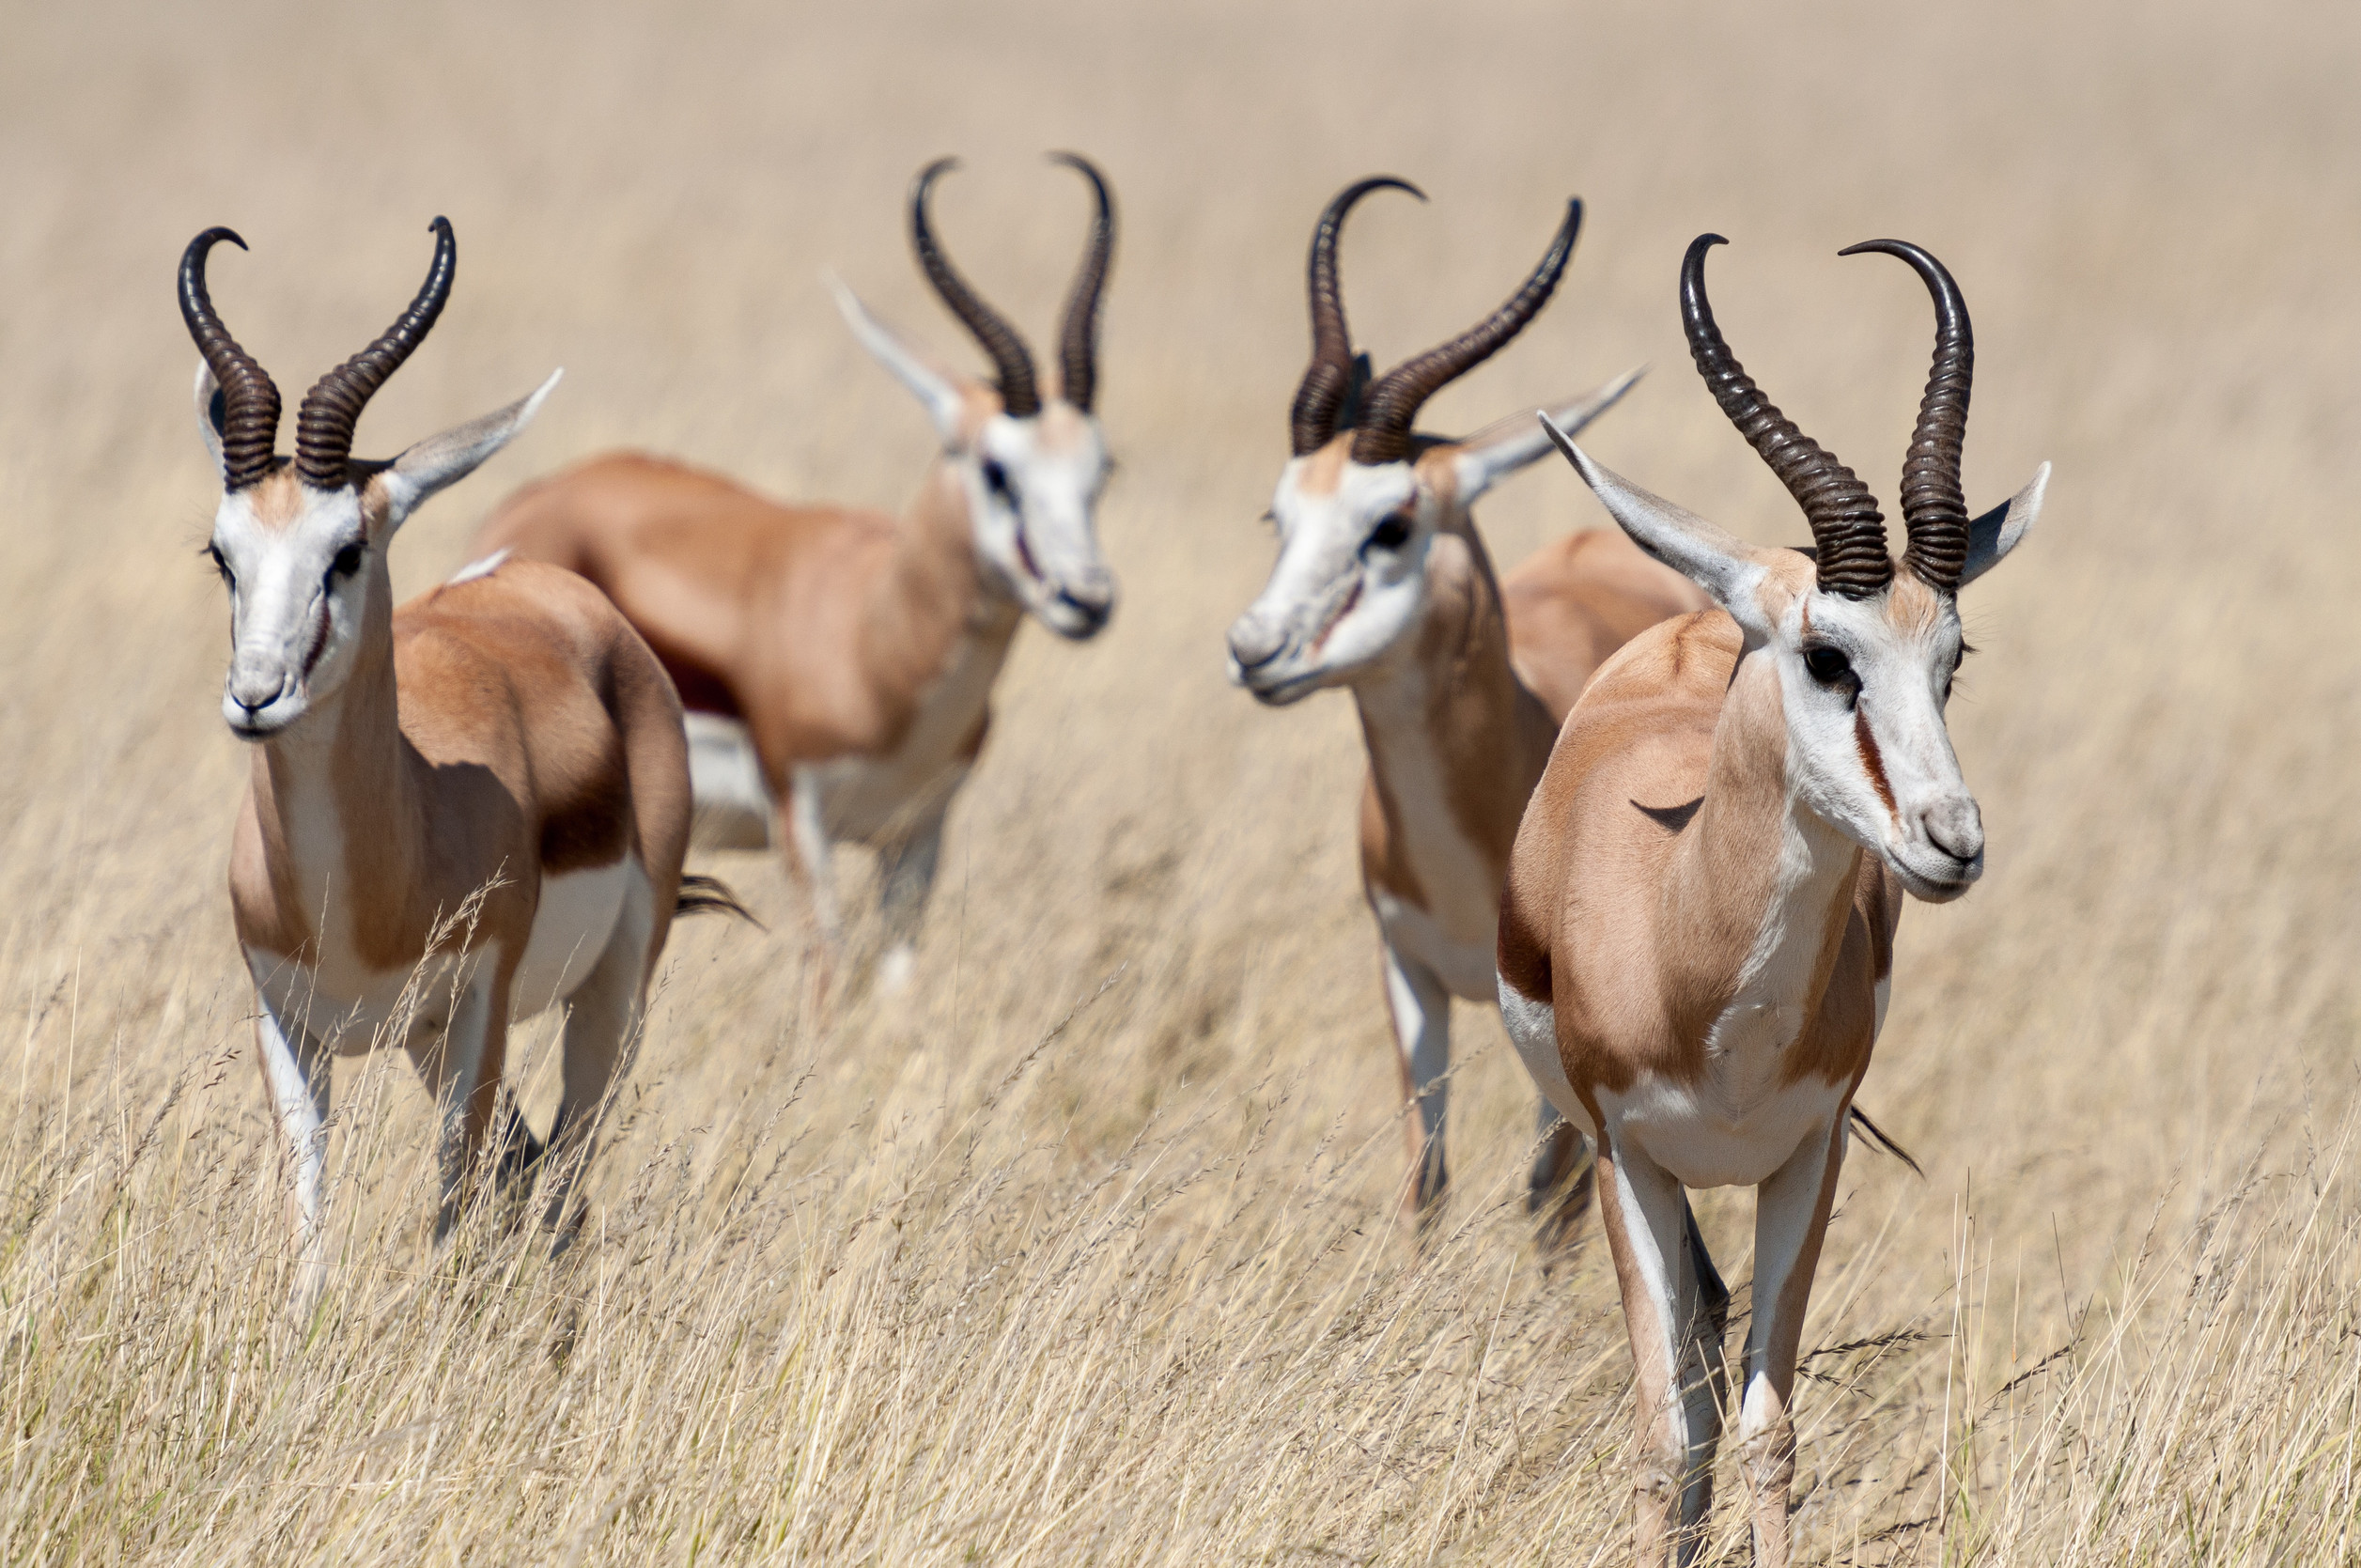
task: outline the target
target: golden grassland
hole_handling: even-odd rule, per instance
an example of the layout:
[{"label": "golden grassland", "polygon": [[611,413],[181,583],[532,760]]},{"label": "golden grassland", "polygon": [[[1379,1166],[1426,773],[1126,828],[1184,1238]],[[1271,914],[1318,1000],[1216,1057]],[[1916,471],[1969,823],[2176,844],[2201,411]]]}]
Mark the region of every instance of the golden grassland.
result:
[{"label": "golden grassland", "polygon": [[[0,21],[0,1027],[19,1042],[0,1178],[0,1561],[1597,1562],[1627,1552],[1627,1351],[1602,1246],[1546,1271],[1520,1210],[1531,1092],[1488,1012],[1460,1008],[1452,1205],[1422,1250],[1390,1221],[1401,1110],[1350,842],[1359,737],[1343,697],[1266,713],[1222,682],[1219,635],[1269,565],[1262,510],[1302,352],[1301,250],[1316,206],[1347,178],[1386,169],[1426,186],[1357,215],[1344,263],[1357,328],[1385,361],[1487,310],[1539,253],[1568,193],[1592,203],[1570,281],[1525,341],[1436,401],[1429,424],[1463,429],[1652,360],[1655,374],[1593,436],[1604,460],[1763,541],[1800,533],[1791,506],[1686,371],[1672,301],[1681,244],[1716,228],[1716,302],[1740,352],[1779,401],[1890,495],[1931,339],[1925,298],[1903,267],[1832,253],[1888,232],[1929,244],[1963,279],[1981,349],[1967,483],[1981,505],[2058,463],[2041,530],[1968,603],[1973,659],[1952,725],[1991,834],[1989,875],[1963,904],[1907,911],[1893,1009],[1863,1101],[1927,1166],[1853,1159],[1806,1336],[1797,1542],[1806,1560],[1854,1564],[2353,1561],[2361,1317],[2353,1109],[2361,904],[2354,542],[2361,30],[2351,8],[1469,6],[877,7],[34,7]],[[789,941],[717,921],[681,928],[570,1254],[487,1213],[434,1254],[424,1097],[398,1057],[344,1065],[332,1154],[337,1269],[316,1322],[287,1327],[286,1228],[222,880],[244,755],[218,721],[223,597],[197,555],[212,503],[168,273],[191,233],[228,222],[256,248],[216,255],[216,300],[292,396],[409,297],[441,211],[460,236],[458,291],[433,341],[372,407],[361,446],[381,453],[570,371],[531,434],[411,525],[395,556],[406,588],[438,581],[508,487],[619,442],[688,455],[777,491],[894,502],[929,454],[924,420],[837,324],[818,277],[832,266],[893,319],[969,362],[906,256],[900,203],[920,162],[955,149],[941,226],[978,282],[1045,339],[1086,213],[1053,146],[1102,159],[1124,204],[1101,383],[1119,474],[1101,524],[1126,595],[1112,629],[1087,647],[1021,637],[983,765],[957,807],[913,992],[812,1019]],[[1485,504],[1500,560],[1604,516],[1553,459]],[[705,856],[779,930],[791,911],[773,862]],[[1703,1223],[1742,1288],[1751,1204],[1710,1194]],[[537,1115],[554,1090],[546,1023],[516,1043],[510,1074]],[[1728,1470],[1715,1560],[1745,1553]]]}]

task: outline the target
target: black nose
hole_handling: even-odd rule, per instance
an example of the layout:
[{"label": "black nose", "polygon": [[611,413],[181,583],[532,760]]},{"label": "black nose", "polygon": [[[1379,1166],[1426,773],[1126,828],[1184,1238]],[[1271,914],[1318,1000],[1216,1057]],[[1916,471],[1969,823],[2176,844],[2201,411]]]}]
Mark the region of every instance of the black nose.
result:
[{"label": "black nose", "polygon": [[1062,589],[1057,596],[1057,601],[1080,618],[1084,624],[1084,635],[1095,633],[1106,625],[1111,613],[1111,606],[1106,602],[1082,599]]}]

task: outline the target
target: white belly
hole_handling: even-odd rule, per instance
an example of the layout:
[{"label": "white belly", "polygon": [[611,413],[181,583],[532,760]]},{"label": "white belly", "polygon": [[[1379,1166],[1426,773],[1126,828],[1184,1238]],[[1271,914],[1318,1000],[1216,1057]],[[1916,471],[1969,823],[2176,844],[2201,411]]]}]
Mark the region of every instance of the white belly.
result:
[{"label": "white belly", "polygon": [[[1789,1086],[1763,1085],[1761,1062],[1726,1056],[1709,1060],[1708,1075],[1697,1084],[1683,1084],[1650,1074],[1621,1095],[1600,1091],[1597,1098],[1610,1139],[1635,1146],[1689,1188],[1757,1185],[1778,1171],[1808,1137],[1825,1131],[1843,1102],[1845,1086],[1810,1079]],[[1528,999],[1503,981],[1498,987],[1504,1027],[1530,1074],[1549,1102],[1568,1121],[1595,1138],[1600,1134],[1564,1073],[1551,1004]]]},{"label": "white belly", "polygon": [[397,970],[361,971],[340,964],[324,974],[317,968],[250,947],[243,951],[262,1001],[287,1032],[305,1032],[346,1057],[438,1036],[447,1026],[465,977],[458,973],[459,957],[444,954],[424,964]]},{"label": "white belly", "polygon": [[510,986],[510,1019],[531,1017],[572,994],[603,956],[624,906],[627,889],[634,879],[645,882],[646,877],[635,858],[629,856],[610,865],[543,877],[534,925]]},{"label": "white belly", "polygon": [[1495,927],[1492,919],[1460,924],[1480,926],[1480,935],[1450,929],[1426,909],[1406,902],[1380,888],[1371,888],[1370,898],[1384,940],[1396,955],[1422,966],[1437,976],[1452,995],[1467,1001],[1487,1001],[1496,999]]},{"label": "white belly", "polygon": [[[308,1032],[344,1056],[434,1039],[447,1028],[461,986],[502,960],[499,943],[489,941],[464,956],[446,953],[405,969],[365,970],[348,957],[321,969],[252,948],[245,949],[249,969],[262,1000],[284,1027]],[[610,865],[544,878],[534,925],[510,986],[510,1021],[530,1017],[573,994],[606,952],[632,880],[646,880],[636,860],[629,857]]]},{"label": "white belly", "polygon": [[1689,1188],[1759,1185],[1779,1170],[1810,1135],[1825,1134],[1843,1105],[1847,1086],[1812,1079],[1753,1095],[1733,1110],[1710,1074],[1701,1084],[1683,1084],[1653,1075],[1642,1078],[1622,1095],[1599,1092],[1600,1108],[1613,1141],[1628,1141]]},{"label": "white belly", "polygon": [[761,848],[768,846],[775,810],[746,727],[739,720],[691,711],[684,715],[692,790],[691,843],[707,848]]},{"label": "white belly", "polygon": [[[847,755],[798,768],[794,784],[799,808],[812,812],[814,824],[827,842],[894,842],[940,807],[965,781],[971,768],[958,753],[973,725],[947,737],[948,726],[917,726],[895,751],[878,756]],[[769,845],[777,810],[743,722],[711,714],[686,714],[693,804],[691,843],[706,848],[760,848]]]},{"label": "white belly", "polygon": [[1553,1005],[1530,999],[1497,976],[1497,993],[1504,1027],[1529,1073],[1546,1099],[1565,1120],[1595,1139],[1597,1131],[1588,1111],[1575,1093],[1565,1072],[1558,1042]]}]

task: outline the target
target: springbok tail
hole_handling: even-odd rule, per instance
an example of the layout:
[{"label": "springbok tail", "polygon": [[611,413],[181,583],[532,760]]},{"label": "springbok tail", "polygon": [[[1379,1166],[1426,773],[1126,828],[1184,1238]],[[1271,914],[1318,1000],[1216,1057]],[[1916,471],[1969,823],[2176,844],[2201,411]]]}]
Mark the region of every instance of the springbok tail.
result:
[{"label": "springbok tail", "polygon": [[718,878],[699,874],[687,874],[682,877],[675,908],[676,917],[710,913],[728,915],[747,922],[763,930],[769,929],[740,904],[727,885]]},{"label": "springbok tail", "polygon": [[1898,1159],[1923,1180],[1926,1173],[1910,1153],[1887,1135],[1856,1105],[1850,1108],[1850,1121],[1860,1131],[1864,1142],[1879,1152]]}]

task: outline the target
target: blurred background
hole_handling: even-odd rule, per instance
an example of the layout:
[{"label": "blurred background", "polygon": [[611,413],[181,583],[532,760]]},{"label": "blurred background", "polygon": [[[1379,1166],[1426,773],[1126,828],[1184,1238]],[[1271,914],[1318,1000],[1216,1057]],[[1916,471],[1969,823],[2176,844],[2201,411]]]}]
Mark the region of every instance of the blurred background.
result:
[{"label": "blurred background", "polygon": [[[1594,1560],[1623,1551],[1625,1351],[1603,1246],[1545,1273],[1516,1209],[1531,1094],[1487,1011],[1460,1008],[1452,1228],[1421,1251],[1392,1231],[1397,1082],[1352,846],[1361,741],[1341,694],[1272,713],[1225,685],[1221,635],[1272,563],[1266,506],[1306,348],[1303,247],[1328,194],[1376,171],[1423,186],[1355,213],[1342,264],[1355,334],[1382,367],[1474,322],[1525,275],[1576,194],[1589,214],[1567,282],[1521,340],[1432,402],[1423,424],[1455,432],[1652,365],[1585,443],[1621,472],[1757,541],[1793,541],[1801,519],[1689,371],[1674,304],[1681,248],[1715,229],[1714,303],[1737,353],[1780,405],[1891,501],[1933,336],[1925,292],[1903,266],[1835,252],[1880,235],[1925,244],[1963,285],[1979,348],[1965,483],[1979,511],[2057,464],[2039,531],[1964,604],[1973,643],[1951,727],[1991,841],[1986,878],[1962,904],[1905,911],[1893,1008],[1861,1100],[1926,1166],[1924,1180],[1856,1149],[1809,1333],[1798,1541],[1827,1560],[2335,1560],[2342,1546],[2300,1523],[2352,1509],[2349,1325],[2361,1319],[2342,1157],[2361,1019],[2361,715],[2353,644],[2361,13],[2349,7],[1374,4],[8,7],[0,10],[0,1017],[22,1037],[4,1242],[7,1557],[574,1555],[577,1560]],[[437,213],[458,231],[458,289],[432,339],[370,406],[357,448],[377,457],[568,373],[530,433],[408,526],[393,560],[406,593],[458,567],[476,522],[516,485],[616,444],[682,456],[781,496],[900,505],[933,451],[921,411],[851,343],[821,280],[832,269],[907,334],[981,369],[909,258],[908,181],[933,156],[959,154],[936,212],[958,265],[1045,349],[1089,210],[1053,147],[1097,160],[1121,204],[1098,403],[1120,470],[1099,521],[1124,596],[1111,630],[1084,647],[1020,636],[982,765],[957,806],[912,995],[806,1016],[784,879],[768,855],[704,856],[772,926],[684,926],[598,1189],[612,1228],[559,1266],[508,1234],[440,1267],[425,1250],[425,1099],[396,1062],[341,1074],[347,1284],[300,1344],[274,1326],[282,1225],[222,877],[247,758],[217,718],[226,611],[200,550],[219,491],[196,436],[172,271],[190,235],[226,223],[254,248],[214,255],[213,298],[289,398],[390,321],[423,277]],[[1554,458],[1480,508],[1498,562],[1606,516]],[[1718,1194],[1700,1211],[1734,1285],[1744,1280],[1751,1202]]]}]

